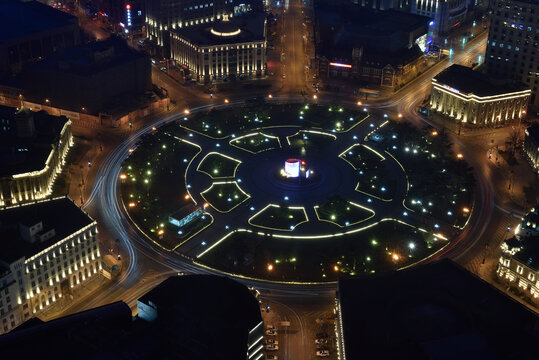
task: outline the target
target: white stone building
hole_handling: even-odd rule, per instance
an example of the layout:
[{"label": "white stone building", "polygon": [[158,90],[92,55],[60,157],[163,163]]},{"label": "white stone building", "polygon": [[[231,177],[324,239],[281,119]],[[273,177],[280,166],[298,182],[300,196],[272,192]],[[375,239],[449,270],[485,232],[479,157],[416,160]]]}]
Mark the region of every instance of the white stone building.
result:
[{"label": "white stone building", "polygon": [[10,330],[44,310],[64,296],[68,296],[86,281],[101,273],[102,267],[98,240],[97,223],[67,197],[51,199],[0,209],[0,285],[0,334]]}]

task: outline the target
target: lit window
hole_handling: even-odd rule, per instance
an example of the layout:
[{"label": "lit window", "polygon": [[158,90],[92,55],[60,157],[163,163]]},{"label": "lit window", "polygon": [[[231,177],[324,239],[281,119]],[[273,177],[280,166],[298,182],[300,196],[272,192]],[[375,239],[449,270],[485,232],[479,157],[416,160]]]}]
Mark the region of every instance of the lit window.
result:
[{"label": "lit window", "polygon": [[528,278],[530,281],[534,281],[535,279],[535,275],[533,273],[529,273]]},{"label": "lit window", "polygon": [[522,274],[523,273],[523,269],[519,264],[516,269],[516,270],[518,274]]}]

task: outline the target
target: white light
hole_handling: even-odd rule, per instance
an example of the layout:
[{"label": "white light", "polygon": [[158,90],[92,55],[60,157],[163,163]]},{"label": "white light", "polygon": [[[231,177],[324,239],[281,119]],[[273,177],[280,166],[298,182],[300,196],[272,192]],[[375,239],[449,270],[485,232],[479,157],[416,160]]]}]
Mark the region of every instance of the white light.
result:
[{"label": "white light", "polygon": [[408,216],[408,214],[405,210],[403,213],[403,216]]},{"label": "white light", "polygon": [[409,248],[413,250],[414,248],[415,250],[415,244],[412,242],[409,243]]}]

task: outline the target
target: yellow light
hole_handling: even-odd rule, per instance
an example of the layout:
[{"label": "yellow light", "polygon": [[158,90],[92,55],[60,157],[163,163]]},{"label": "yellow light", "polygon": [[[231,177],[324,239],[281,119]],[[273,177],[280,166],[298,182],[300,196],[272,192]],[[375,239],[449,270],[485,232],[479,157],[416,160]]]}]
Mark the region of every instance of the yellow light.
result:
[{"label": "yellow light", "polygon": [[333,271],[339,271],[339,268],[336,264],[333,269],[335,270]]},{"label": "yellow light", "polygon": [[399,256],[399,255],[395,253],[394,252],[392,256],[393,260],[398,261],[400,257]]},{"label": "yellow light", "polygon": [[466,207],[464,207],[463,210],[464,213],[469,213],[470,211],[470,209]]},{"label": "yellow light", "polygon": [[267,271],[272,271],[273,269],[273,265],[272,264],[268,264],[267,269],[269,270]]},{"label": "yellow light", "polygon": [[130,153],[134,152],[134,149],[131,148],[127,151]]},{"label": "yellow light", "polygon": [[136,206],[136,203],[135,202],[131,202],[127,205],[130,207],[131,207],[131,208]]},{"label": "yellow light", "polygon": [[203,206],[205,208],[206,208],[210,205],[208,203],[204,203]]},{"label": "yellow light", "polygon": [[154,125],[152,128],[153,131],[156,131],[157,129]]},{"label": "yellow light", "polygon": [[229,103],[229,100],[227,99],[224,100],[225,103]]},{"label": "yellow light", "polygon": [[357,101],[357,105],[360,106],[362,105],[362,102],[361,101]]},{"label": "yellow light", "polygon": [[190,114],[190,110],[189,109],[185,109],[184,112],[186,115]]},{"label": "yellow light", "polygon": [[459,153],[458,155],[457,153],[457,158],[460,159],[464,158],[463,157],[463,154]]},{"label": "yellow light", "polygon": [[268,98],[272,99],[270,98],[273,98],[272,94],[270,94],[269,93]]},{"label": "yellow light", "polygon": [[402,118],[403,116],[400,112],[398,115],[398,118]]},{"label": "yellow light", "polygon": [[315,99],[317,99],[317,95],[315,94],[313,95],[313,99],[317,100]]},{"label": "yellow light", "polygon": [[187,200],[190,199],[190,195],[188,194],[186,194],[184,198]]},{"label": "yellow light", "polygon": [[438,134],[439,133],[435,130],[433,131],[432,131],[431,135],[433,136],[437,136]]},{"label": "yellow light", "polygon": [[125,180],[127,177],[127,175],[125,174],[121,174],[120,177],[121,180]]},{"label": "yellow light", "polygon": [[158,232],[158,235],[163,235],[165,231],[162,229],[161,228]]}]

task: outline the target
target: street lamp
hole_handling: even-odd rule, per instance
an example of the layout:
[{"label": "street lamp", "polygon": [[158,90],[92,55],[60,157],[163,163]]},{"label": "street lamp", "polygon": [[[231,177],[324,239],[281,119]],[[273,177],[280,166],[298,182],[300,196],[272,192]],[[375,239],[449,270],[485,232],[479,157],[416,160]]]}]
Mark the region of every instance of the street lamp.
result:
[{"label": "street lamp", "polygon": [[189,113],[190,115],[190,110],[189,109],[185,109],[184,112],[184,114],[188,115]]}]

